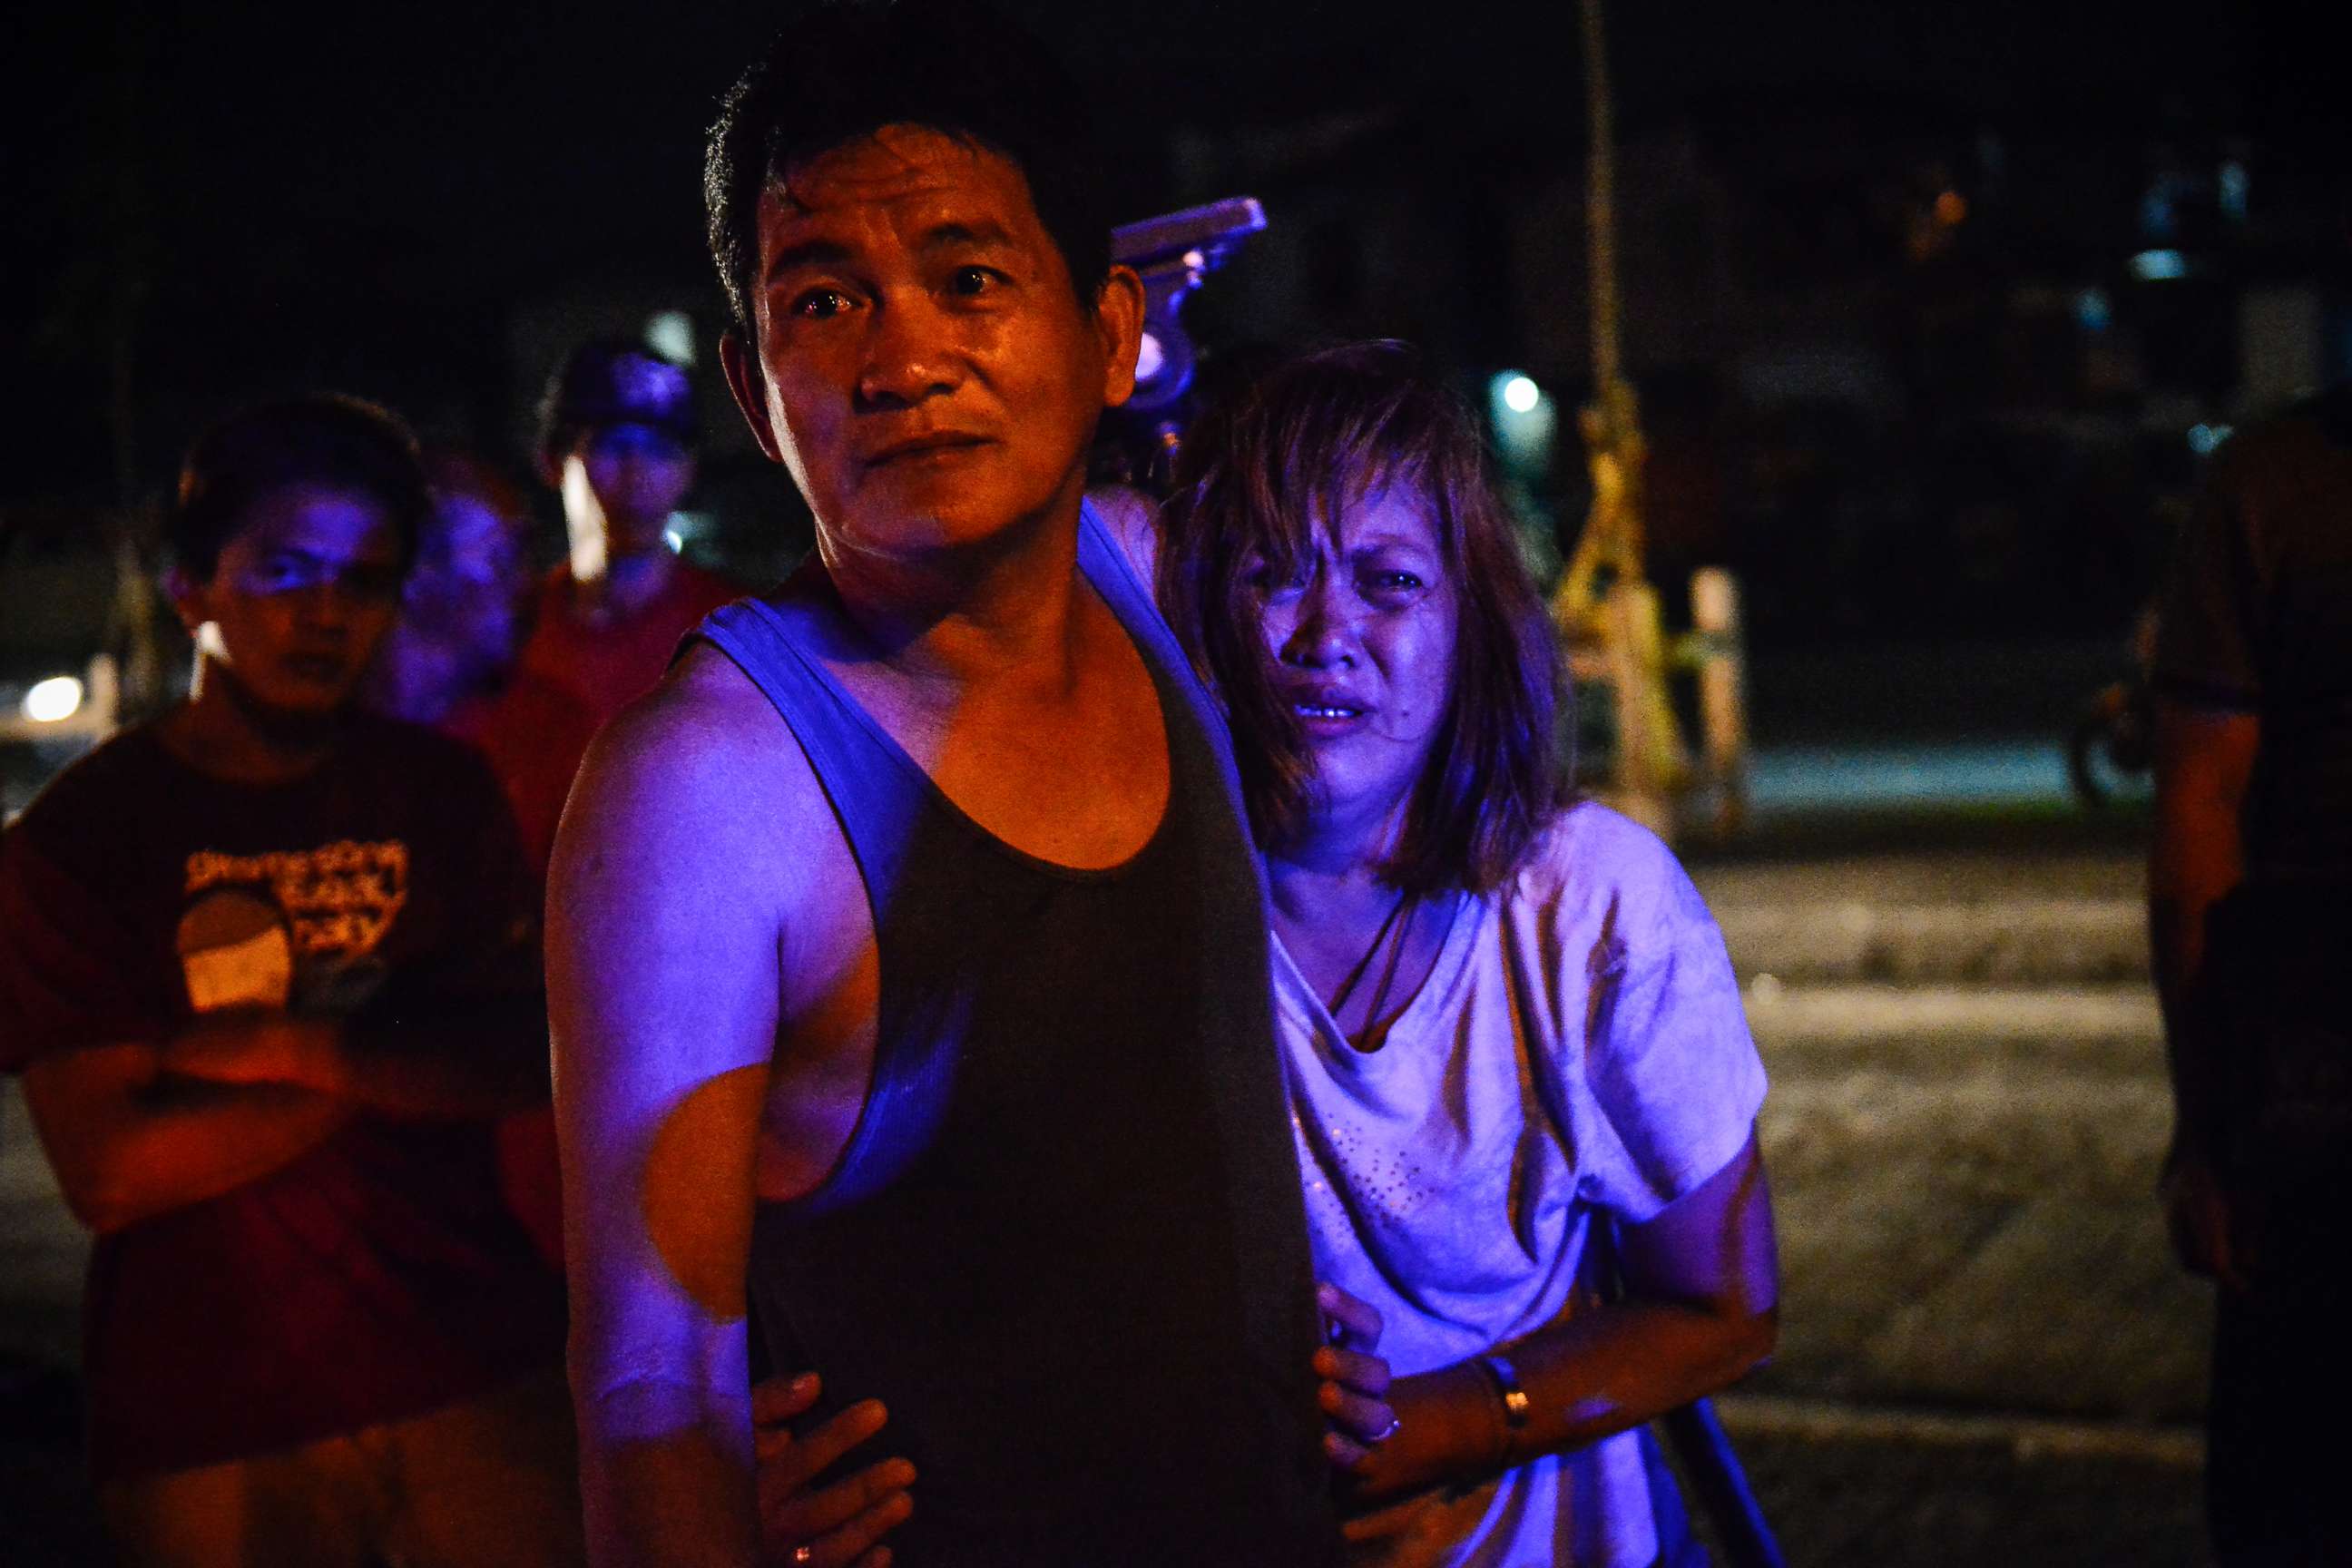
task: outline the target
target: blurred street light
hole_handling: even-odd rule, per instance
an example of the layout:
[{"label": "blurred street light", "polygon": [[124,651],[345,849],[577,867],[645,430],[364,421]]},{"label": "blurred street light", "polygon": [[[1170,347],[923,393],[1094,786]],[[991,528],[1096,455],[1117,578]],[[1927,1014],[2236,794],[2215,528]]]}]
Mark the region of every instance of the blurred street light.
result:
[{"label": "blurred street light", "polygon": [[82,706],[85,687],[77,677],[62,675],[39,680],[26,690],[22,700],[22,711],[28,721],[45,724],[60,722],[72,717]]}]

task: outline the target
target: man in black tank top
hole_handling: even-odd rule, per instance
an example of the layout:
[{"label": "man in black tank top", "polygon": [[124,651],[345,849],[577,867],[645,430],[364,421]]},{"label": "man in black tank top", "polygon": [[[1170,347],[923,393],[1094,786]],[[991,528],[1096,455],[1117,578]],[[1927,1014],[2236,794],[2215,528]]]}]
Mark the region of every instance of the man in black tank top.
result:
[{"label": "man in black tank top", "polygon": [[[711,239],[735,315],[720,351],[731,387],[764,451],[789,468],[817,518],[818,557],[774,594],[715,614],[657,691],[621,715],[593,748],[568,805],[551,873],[549,954],[574,1322],[572,1355],[593,1555],[601,1563],[750,1563],[755,1555],[746,1308],[778,1365],[824,1374],[813,1421],[825,1438],[870,1429],[869,1394],[888,1407],[885,1447],[852,1458],[887,1500],[863,1522],[907,1565],[1321,1564],[1337,1551],[1314,1358],[1320,1337],[1294,1154],[1270,1028],[1263,899],[1218,721],[1118,548],[1081,504],[1085,457],[1099,412],[1131,391],[1142,308],[1137,278],[1108,262],[1108,227],[1076,95],[1030,41],[971,6],[915,1],[808,12],[731,92],[710,142]],[[832,1561],[856,1531],[786,1543],[793,1561]],[[1355,1402],[1358,1432],[1384,1423],[1383,1407]]]}]

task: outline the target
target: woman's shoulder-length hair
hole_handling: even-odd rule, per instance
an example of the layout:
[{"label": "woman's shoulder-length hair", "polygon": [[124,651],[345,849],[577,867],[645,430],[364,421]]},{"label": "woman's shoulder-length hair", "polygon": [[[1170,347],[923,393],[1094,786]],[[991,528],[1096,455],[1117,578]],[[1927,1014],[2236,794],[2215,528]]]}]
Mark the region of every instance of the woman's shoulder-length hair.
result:
[{"label": "woman's shoulder-length hair", "polygon": [[1512,876],[1567,796],[1568,759],[1559,715],[1569,695],[1561,646],[1489,470],[1485,447],[1463,402],[1432,378],[1404,344],[1375,341],[1324,349],[1281,363],[1205,415],[1188,443],[1174,494],[1164,510],[1158,585],[1163,609],[1201,675],[1220,695],[1230,715],[1245,802],[1260,847],[1276,847],[1301,828],[1313,809],[1314,773],[1299,720],[1279,695],[1260,628],[1261,604],[1252,578],[1262,569],[1290,574],[1351,500],[1381,489],[1409,488],[1428,506],[1458,610],[1451,700],[1383,877],[1404,891],[1491,890]]}]

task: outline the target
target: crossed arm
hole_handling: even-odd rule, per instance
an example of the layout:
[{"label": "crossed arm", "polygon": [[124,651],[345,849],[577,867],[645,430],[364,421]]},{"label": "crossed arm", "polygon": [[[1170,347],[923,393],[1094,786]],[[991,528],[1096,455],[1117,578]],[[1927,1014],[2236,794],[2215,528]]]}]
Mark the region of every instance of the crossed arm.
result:
[{"label": "crossed arm", "polygon": [[362,1110],[420,1117],[487,1118],[530,1103],[545,1092],[537,1044],[544,1030],[536,996],[489,998],[371,1030],[362,1041],[341,1019],[241,1011],[205,1017],[164,1042],[113,1042],[61,1051],[33,1063],[24,1075],[28,1107],[68,1205],[82,1222],[101,1234],[227,1193],[277,1171],[315,1148]]}]

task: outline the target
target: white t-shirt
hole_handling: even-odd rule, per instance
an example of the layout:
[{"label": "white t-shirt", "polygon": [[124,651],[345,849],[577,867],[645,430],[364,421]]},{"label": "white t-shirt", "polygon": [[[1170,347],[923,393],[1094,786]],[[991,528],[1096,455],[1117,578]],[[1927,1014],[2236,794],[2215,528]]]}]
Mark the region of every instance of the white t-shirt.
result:
[{"label": "white t-shirt", "polygon": [[[1765,1075],[1744,1021],[1737,983],[1712,917],[1670,851],[1652,834],[1603,806],[1575,805],[1543,836],[1525,868],[1497,894],[1462,902],[1427,981],[1375,1053],[1350,1047],[1277,940],[1273,961],[1277,1016],[1318,1274],[1377,1306],[1386,1321],[1380,1350],[1399,1375],[1436,1369],[1546,1325],[1596,1285],[1588,1241],[1611,1218],[1639,1224],[1726,1166],[1746,1142],[1765,1093]],[[1351,1563],[1646,1568],[1658,1550],[1637,1438],[1627,1432],[1569,1455],[1541,1458],[1469,1494],[1413,1499],[1351,1525]]]}]

